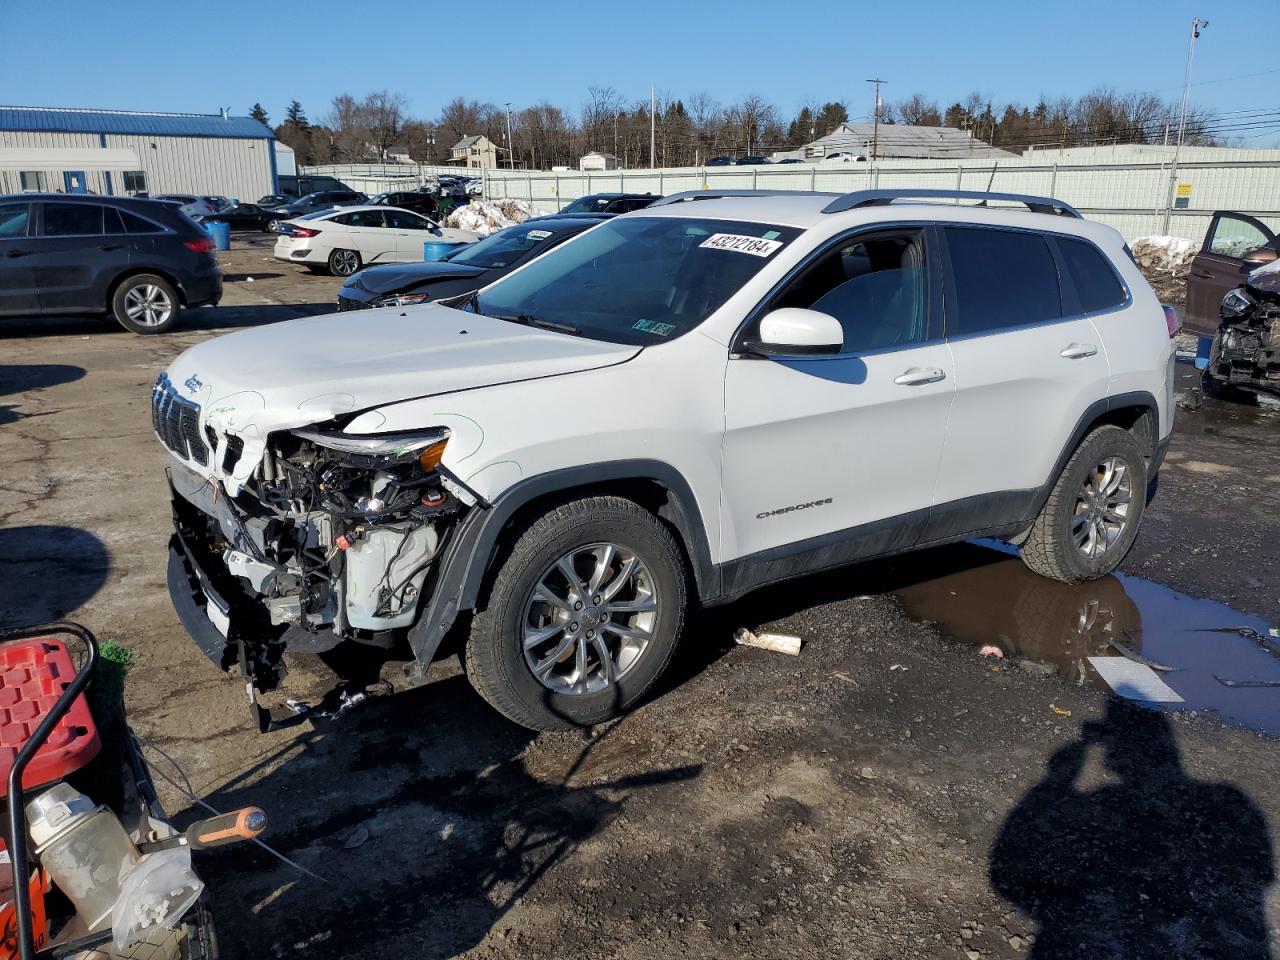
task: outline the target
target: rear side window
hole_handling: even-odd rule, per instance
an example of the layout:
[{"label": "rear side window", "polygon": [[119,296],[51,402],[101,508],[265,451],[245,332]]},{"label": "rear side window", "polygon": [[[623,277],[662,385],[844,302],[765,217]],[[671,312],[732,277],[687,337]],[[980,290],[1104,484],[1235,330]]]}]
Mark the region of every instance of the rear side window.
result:
[{"label": "rear side window", "polygon": [[129,234],[155,234],[163,232],[162,228],[151,222],[128,211],[117,209],[118,214],[124,226],[125,231]]},{"label": "rear side window", "polygon": [[1087,242],[1060,237],[1056,240],[1060,253],[1073,282],[1081,310],[1087,313],[1103,311],[1119,306],[1126,300],[1126,292],[1111,266],[1101,252]]},{"label": "rear side window", "polygon": [[1058,319],[1062,316],[1062,302],[1056,263],[1044,237],[1034,233],[979,228],[945,227],[952,270],[952,281],[958,313],[948,332],[954,337]]},{"label": "rear side window", "polygon": [[66,236],[94,236],[103,234],[103,207],[93,204],[81,204],[45,203],[44,208],[44,218],[43,235],[47,237]]},{"label": "rear side window", "polygon": [[27,236],[29,217],[29,203],[6,203],[0,205],[0,238],[14,238]]}]

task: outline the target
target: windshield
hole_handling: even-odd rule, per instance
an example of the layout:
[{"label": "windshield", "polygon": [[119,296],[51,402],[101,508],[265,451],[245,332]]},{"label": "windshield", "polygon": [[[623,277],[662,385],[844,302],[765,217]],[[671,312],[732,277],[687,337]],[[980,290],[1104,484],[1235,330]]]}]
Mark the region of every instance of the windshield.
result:
[{"label": "windshield", "polygon": [[685,218],[626,217],[606,222],[483,290],[474,301],[479,313],[523,322],[560,325],[588,337],[617,343],[648,345],[676,338],[699,325],[800,233],[799,229],[755,223]]},{"label": "windshield", "polygon": [[609,197],[594,197],[588,196],[577,199],[563,209],[561,213],[586,213],[603,211],[615,198]]},{"label": "windshield", "polygon": [[533,225],[521,225],[506,229],[480,241],[467,246],[449,258],[451,262],[484,269],[495,269],[507,267],[519,261],[536,248],[543,247],[554,235],[552,231],[538,228]]}]

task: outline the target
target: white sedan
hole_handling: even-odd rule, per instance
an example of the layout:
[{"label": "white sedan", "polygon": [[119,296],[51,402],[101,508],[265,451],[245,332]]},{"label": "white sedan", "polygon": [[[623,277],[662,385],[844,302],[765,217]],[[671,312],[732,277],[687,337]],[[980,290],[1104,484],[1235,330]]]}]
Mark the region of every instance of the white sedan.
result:
[{"label": "white sedan", "polygon": [[274,258],[285,261],[304,264],[314,269],[325,269],[338,276],[350,276],[367,264],[417,262],[424,261],[424,242],[447,244],[468,244],[481,238],[474,232],[444,227],[429,219],[411,211],[385,206],[353,206],[323,211],[282,222],[277,229],[279,235],[274,248]]}]

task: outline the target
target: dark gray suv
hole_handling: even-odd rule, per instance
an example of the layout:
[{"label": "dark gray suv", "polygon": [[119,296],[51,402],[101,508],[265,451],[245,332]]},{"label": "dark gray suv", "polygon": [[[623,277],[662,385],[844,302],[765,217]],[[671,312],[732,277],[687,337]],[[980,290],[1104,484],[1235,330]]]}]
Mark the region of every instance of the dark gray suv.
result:
[{"label": "dark gray suv", "polygon": [[0,316],[111,313],[123,327],[141,335],[165,332],[175,324],[180,308],[216,304],[222,295],[222,276],[213,253],[214,245],[208,234],[174,204],[124,197],[25,194],[0,197]]}]

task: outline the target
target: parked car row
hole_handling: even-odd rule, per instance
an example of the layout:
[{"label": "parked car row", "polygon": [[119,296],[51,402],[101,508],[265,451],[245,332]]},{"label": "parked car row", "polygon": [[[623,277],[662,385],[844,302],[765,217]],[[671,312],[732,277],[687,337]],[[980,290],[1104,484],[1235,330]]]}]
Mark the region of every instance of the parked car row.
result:
[{"label": "parked car row", "polygon": [[466,244],[479,240],[479,235],[473,232],[444,227],[437,222],[412,211],[389,206],[365,204],[324,210],[283,221],[275,228],[278,235],[274,250],[274,258],[344,277],[354,274],[367,264],[423,261],[424,243],[433,241],[445,244]]}]

